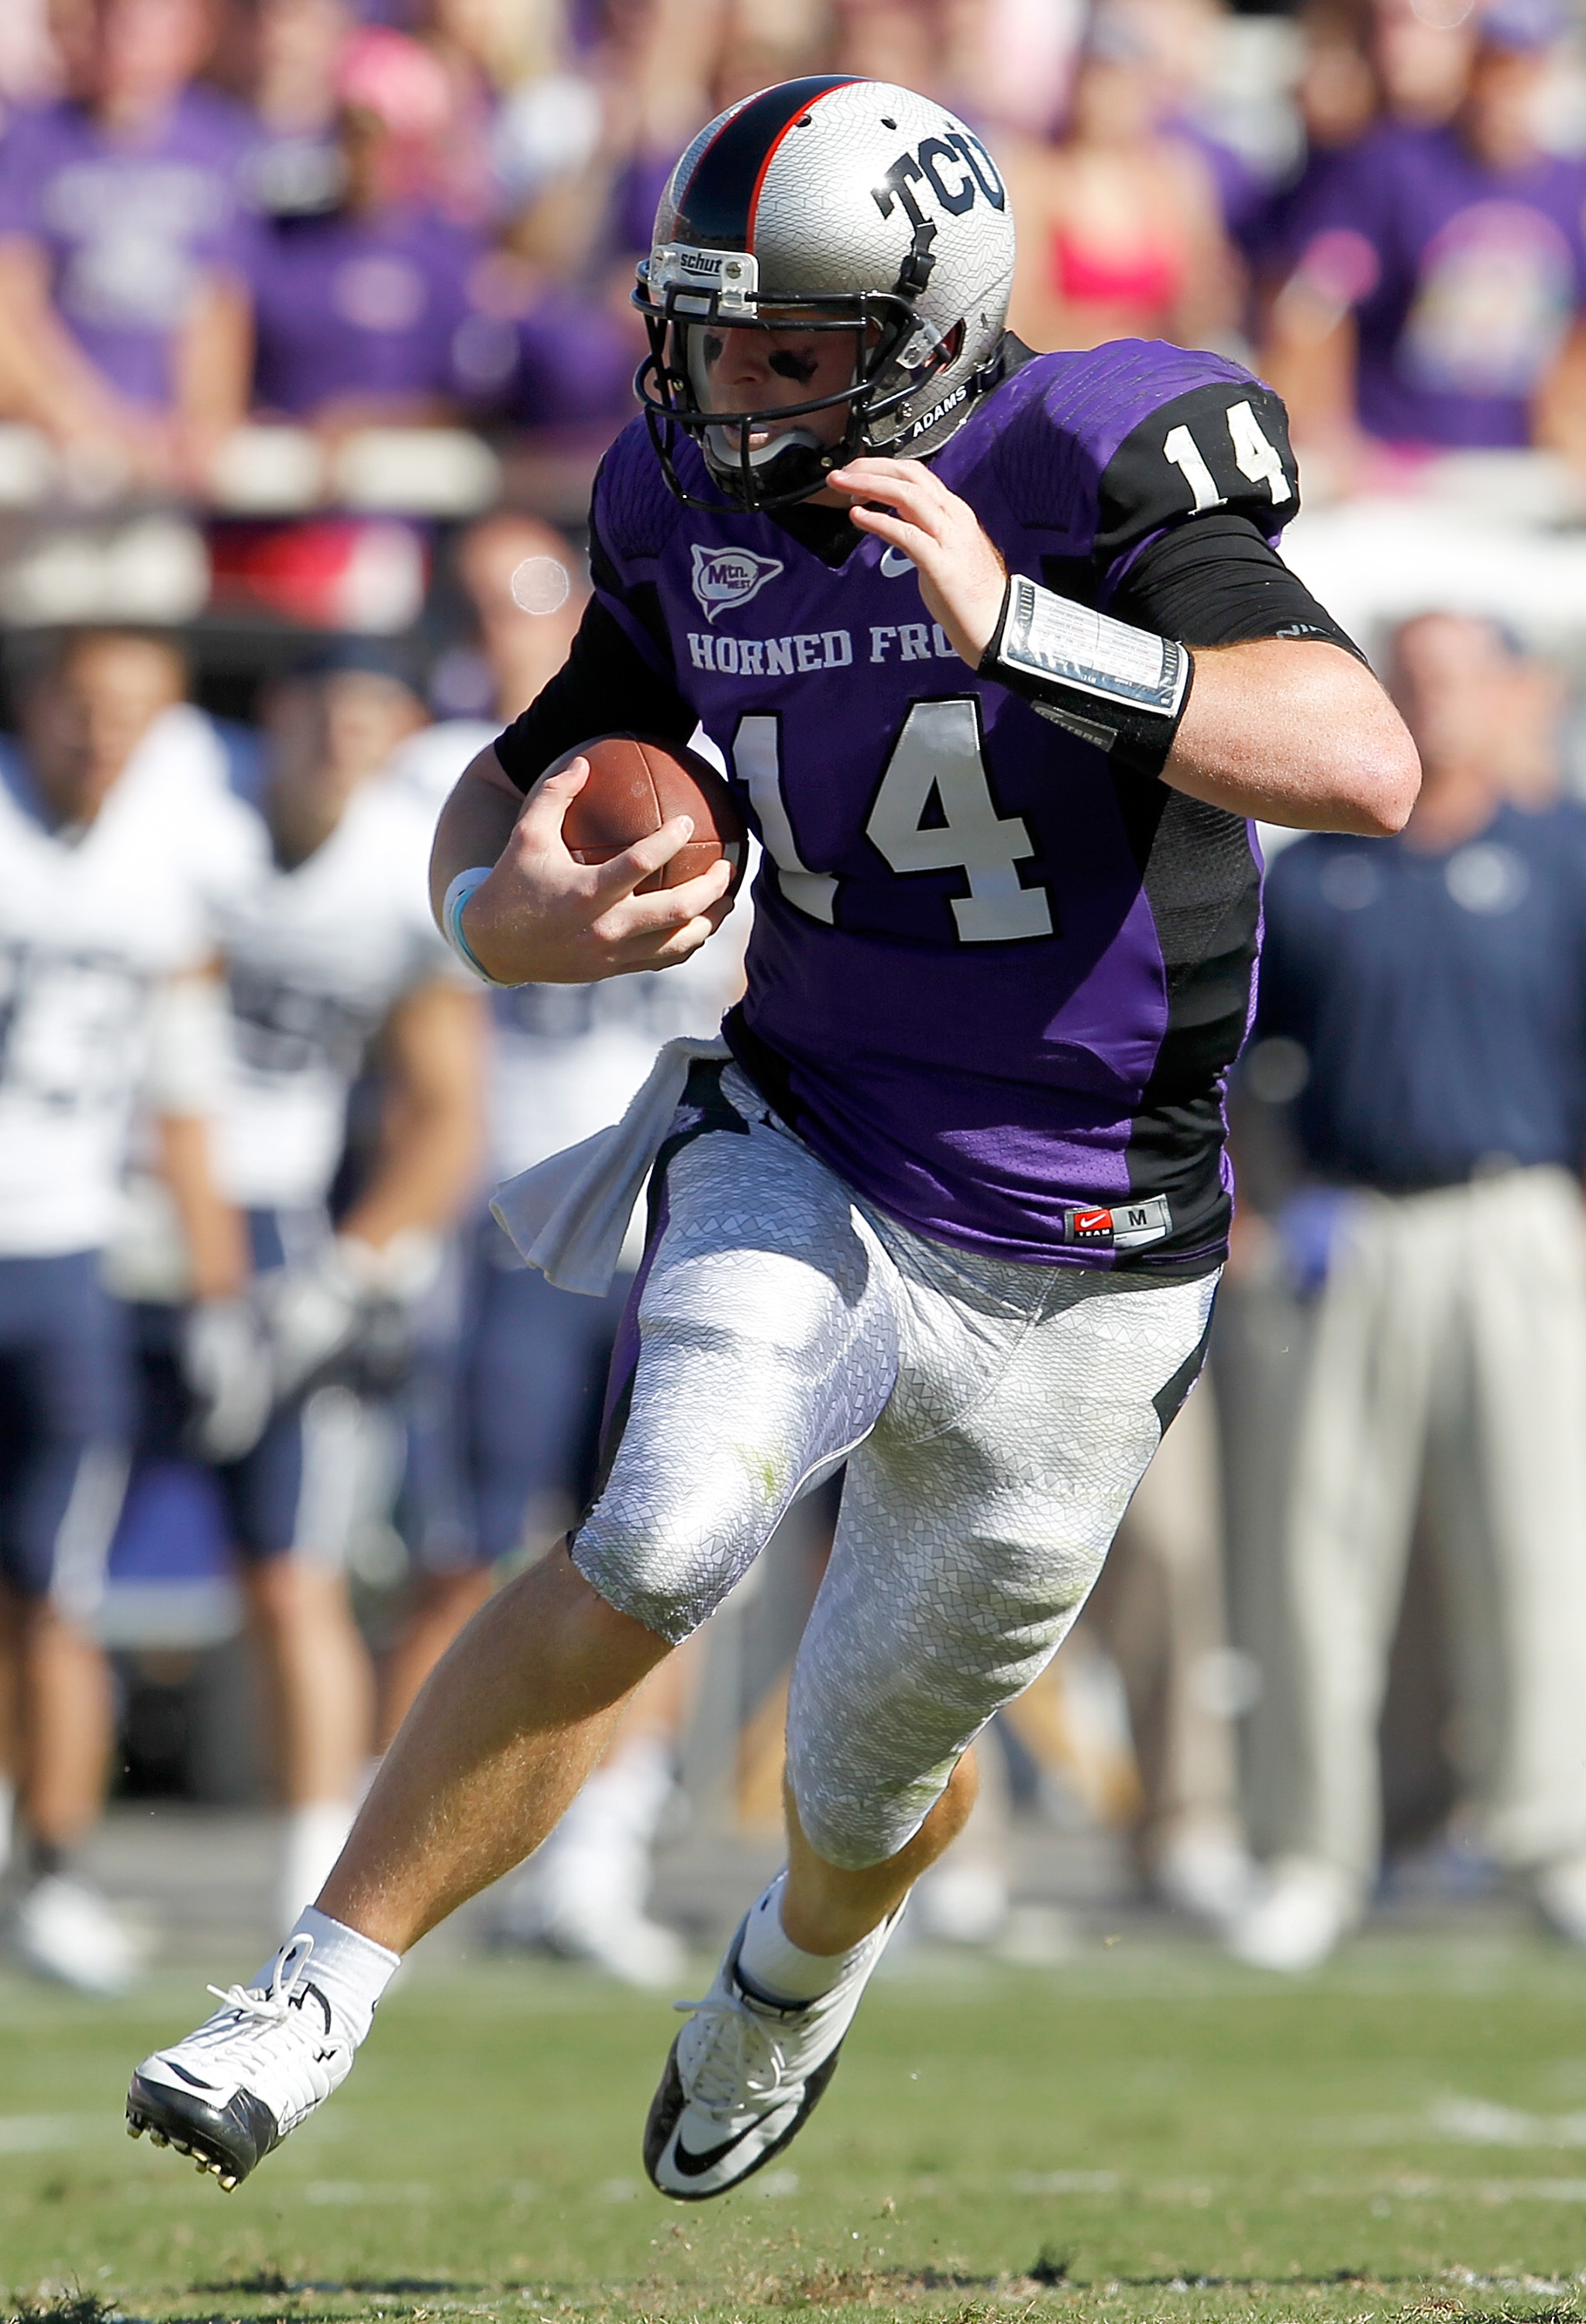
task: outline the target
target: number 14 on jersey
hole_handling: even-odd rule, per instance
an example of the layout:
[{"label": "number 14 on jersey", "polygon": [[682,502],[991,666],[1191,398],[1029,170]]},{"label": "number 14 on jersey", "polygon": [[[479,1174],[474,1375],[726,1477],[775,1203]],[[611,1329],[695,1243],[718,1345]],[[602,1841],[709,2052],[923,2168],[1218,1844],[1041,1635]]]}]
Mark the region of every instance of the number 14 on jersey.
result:
[{"label": "number 14 on jersey", "polygon": [[[864,832],[893,872],[902,874],[953,870],[965,875],[970,893],[949,899],[959,942],[967,944],[1018,941],[1051,935],[1055,927],[1047,890],[1021,885],[1017,866],[1036,853],[1023,817],[1000,816],[991,791],[976,701],[972,696],[913,703],[893,745]],[[781,779],[778,718],[766,713],[742,718],[733,745],[733,768],[748,789],[787,900],[815,918],[834,925],[837,879],[810,871],[801,858],[793,834]],[[923,820],[934,795],[943,819]]]}]

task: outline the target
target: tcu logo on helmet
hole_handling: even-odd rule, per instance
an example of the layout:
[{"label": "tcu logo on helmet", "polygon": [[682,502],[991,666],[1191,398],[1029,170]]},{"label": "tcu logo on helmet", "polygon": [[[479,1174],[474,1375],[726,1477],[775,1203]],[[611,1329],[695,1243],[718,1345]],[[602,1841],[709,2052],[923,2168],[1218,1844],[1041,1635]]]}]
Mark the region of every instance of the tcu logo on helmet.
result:
[{"label": "tcu logo on helmet", "polygon": [[986,148],[970,133],[958,127],[924,139],[914,151],[899,155],[871,193],[883,218],[890,218],[897,203],[900,202],[912,226],[923,226],[926,217],[913,191],[913,186],[927,187],[940,208],[952,217],[964,214],[982,196],[996,211],[1005,209],[1006,189]]},{"label": "tcu logo on helmet", "polygon": [[710,548],[696,543],[693,548],[692,589],[708,621],[713,623],[720,612],[750,602],[762,587],[784,570],[783,562],[747,549],[733,548]]}]

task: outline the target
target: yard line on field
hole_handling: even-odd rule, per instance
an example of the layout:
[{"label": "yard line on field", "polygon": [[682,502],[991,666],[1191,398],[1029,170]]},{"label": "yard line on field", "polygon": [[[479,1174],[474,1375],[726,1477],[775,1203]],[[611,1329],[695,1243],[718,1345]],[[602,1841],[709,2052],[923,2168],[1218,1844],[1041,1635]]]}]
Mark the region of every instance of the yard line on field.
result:
[{"label": "yard line on field", "polygon": [[312,2181],[303,2190],[309,2204],[325,2206],[427,2203],[434,2200],[434,2188],[425,2183],[370,2182]]},{"label": "yard line on field", "polygon": [[1060,2171],[1045,2173],[1016,2172],[1009,2180],[1010,2190],[1017,2193],[1038,2196],[1053,2196],[1111,2193],[1117,2191],[1121,2183],[1119,2173],[1103,2171]]},{"label": "yard line on field", "polygon": [[99,2114],[83,2115],[29,2115],[0,2116],[0,2153],[16,2153],[70,2150],[104,2127]]},{"label": "yard line on field", "polygon": [[1522,2145],[1586,2146],[1586,2113],[1578,2112],[1554,2116],[1534,2116],[1489,2101],[1452,2094],[1434,2101],[1428,2110],[1428,2120],[1445,2136],[1473,2144]]}]

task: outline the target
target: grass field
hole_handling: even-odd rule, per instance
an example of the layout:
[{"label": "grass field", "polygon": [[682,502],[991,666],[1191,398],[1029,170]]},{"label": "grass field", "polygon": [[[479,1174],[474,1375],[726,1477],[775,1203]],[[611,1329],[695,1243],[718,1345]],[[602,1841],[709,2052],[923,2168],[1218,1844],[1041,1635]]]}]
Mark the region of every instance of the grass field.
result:
[{"label": "grass field", "polygon": [[665,2003],[615,1992],[576,1971],[503,1963],[417,1970],[393,1995],[347,2089],[230,2199],[170,2154],[126,2141],[119,2121],[126,2070],[143,2048],[189,2025],[205,1998],[197,1977],[167,1978],[134,2002],[95,2006],[8,1979],[0,1984],[0,2315],[218,2319],[609,2317],[743,2324],[851,2310],[921,2319],[1539,2319],[1586,2317],[1586,1962],[1521,1937],[1368,1938],[1323,1975],[1295,1987],[1239,1971],[1202,1949],[1130,1935],[1049,1970],[918,1957],[873,1988],[830,2094],[796,2149],[736,2198],[687,2209],[661,2202],[641,2181],[637,2135],[673,2025]]}]

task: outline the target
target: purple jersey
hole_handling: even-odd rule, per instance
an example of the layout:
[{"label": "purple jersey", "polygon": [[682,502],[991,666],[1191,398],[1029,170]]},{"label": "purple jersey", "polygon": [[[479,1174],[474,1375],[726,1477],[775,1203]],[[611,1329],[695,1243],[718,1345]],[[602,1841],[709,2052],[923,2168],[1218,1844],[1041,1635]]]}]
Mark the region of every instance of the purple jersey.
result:
[{"label": "purple jersey", "polygon": [[239,177],[257,133],[247,115],[211,91],[196,87],[183,92],[157,129],[124,138],[101,126],[81,106],[68,101],[21,113],[0,141],[0,235],[26,235],[44,250],[55,309],[90,362],[130,401],[159,408],[171,402],[172,351],[206,269],[223,267],[246,272],[253,226],[238,198]]},{"label": "purple jersey", "polygon": [[1355,313],[1358,333],[1358,410],[1362,427],[1382,440],[1449,447],[1521,447],[1530,441],[1530,402],[1586,300],[1585,165],[1547,155],[1514,172],[1498,172],[1469,152],[1455,131],[1388,126],[1333,162],[1294,217],[1289,235],[1302,275],[1325,301]]},{"label": "purple jersey", "polygon": [[261,232],[254,276],[256,326],[255,402],[292,416],[309,416],[337,399],[359,396],[430,397],[456,395],[468,385],[468,326],[475,318],[467,298],[467,278],[481,248],[477,236],[432,213],[396,208],[362,218],[340,213],[282,219]]},{"label": "purple jersey", "polygon": [[[927,614],[909,560],[866,538],[834,568],[767,515],[687,510],[666,489],[643,423],[633,423],[609,454],[595,492],[595,576],[613,614],[717,743],[768,859],[757,883],[746,1001],[727,1028],[747,1069],[809,1144],[877,1206],[928,1235],[1002,1258],[1056,1264],[1205,1267],[1222,1252],[1229,1215],[1222,1085],[1247,1028],[1259,913],[1259,871],[1244,821],[1111,766],[1105,755],[969,670]],[[1028,360],[984,401],[932,463],[941,480],[973,506],[1010,568],[1090,603],[1104,603],[1142,546],[1195,512],[1219,507],[1251,517],[1271,540],[1298,503],[1280,402],[1233,363],[1160,345],[1129,342]],[[698,452],[677,452],[686,486],[710,492]]]}]

